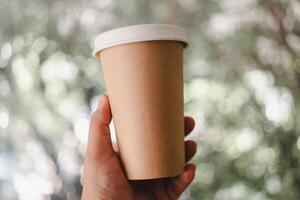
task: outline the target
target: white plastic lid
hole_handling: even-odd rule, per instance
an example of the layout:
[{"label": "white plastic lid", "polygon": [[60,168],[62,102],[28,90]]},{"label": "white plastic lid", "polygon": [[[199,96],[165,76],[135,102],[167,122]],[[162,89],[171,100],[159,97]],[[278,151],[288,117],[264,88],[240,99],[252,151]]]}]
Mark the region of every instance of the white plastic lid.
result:
[{"label": "white plastic lid", "polygon": [[122,44],[144,41],[163,40],[172,40],[182,42],[187,46],[188,44],[188,40],[186,32],[181,28],[179,26],[166,24],[140,24],[142,25],[137,25],[124,27],[111,30],[103,33],[99,35],[95,38],[94,45],[93,55],[95,56],[100,51],[106,48]]}]

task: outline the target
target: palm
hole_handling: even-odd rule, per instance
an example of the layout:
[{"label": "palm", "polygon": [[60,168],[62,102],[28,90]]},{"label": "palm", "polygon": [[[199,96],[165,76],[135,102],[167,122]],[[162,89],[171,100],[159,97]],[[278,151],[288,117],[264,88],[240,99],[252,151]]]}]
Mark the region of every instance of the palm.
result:
[{"label": "palm", "polygon": [[[113,150],[109,135],[109,130],[108,125],[111,118],[108,102],[103,106],[102,113],[98,113],[100,109],[97,110],[92,120],[90,128],[89,144],[85,161],[84,182],[83,194],[82,199],[96,200],[105,199],[119,199],[132,200],[136,199],[143,200],[153,199],[164,200],[177,199],[191,182],[195,173],[195,166],[192,164],[187,164],[183,173],[179,176],[171,178],[167,178],[148,180],[144,180],[128,181],[123,170],[117,153]],[[196,152],[196,143],[193,141],[185,141],[185,152],[186,162],[188,162]],[[185,135],[189,134],[192,130],[194,126],[194,122],[192,118],[185,117]]]}]

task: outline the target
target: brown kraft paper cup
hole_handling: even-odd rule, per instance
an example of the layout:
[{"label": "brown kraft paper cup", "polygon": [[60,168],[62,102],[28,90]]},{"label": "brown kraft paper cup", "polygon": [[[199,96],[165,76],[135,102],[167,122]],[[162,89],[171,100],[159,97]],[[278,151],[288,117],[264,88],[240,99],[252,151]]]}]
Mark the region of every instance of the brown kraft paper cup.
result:
[{"label": "brown kraft paper cup", "polygon": [[128,179],[133,180],[151,179],[167,177],[172,177],[178,175],[183,171],[185,162],[184,153],[184,129],[183,106],[183,49],[188,45],[188,40],[186,32],[181,28],[175,25],[165,24],[142,24],[138,25],[130,26],[115,29],[102,33],[95,38],[94,45],[93,55],[101,59],[102,64],[114,121],[119,152],[123,167]]},{"label": "brown kraft paper cup", "polygon": [[168,177],[179,175],[184,170],[184,128],[183,105],[183,43],[176,41],[144,41],[118,45],[102,50],[98,55],[101,59],[115,126],[117,140],[120,156],[128,179],[132,180]]}]

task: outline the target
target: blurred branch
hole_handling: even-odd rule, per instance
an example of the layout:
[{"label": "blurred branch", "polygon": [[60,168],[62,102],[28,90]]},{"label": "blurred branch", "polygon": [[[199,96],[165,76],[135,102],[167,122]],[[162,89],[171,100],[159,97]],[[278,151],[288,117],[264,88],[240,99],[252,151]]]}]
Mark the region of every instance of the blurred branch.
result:
[{"label": "blurred branch", "polygon": [[[271,12],[274,18],[277,22],[279,26],[279,32],[280,40],[283,45],[288,51],[291,55],[294,61],[296,60],[298,56],[296,52],[292,49],[287,40],[287,36],[288,34],[285,28],[284,27],[284,23],[283,23],[286,16],[286,11],[283,5],[279,1],[271,0],[264,0],[264,2],[266,6]],[[300,73],[295,70],[294,66],[290,66],[290,70],[294,73],[297,88],[300,89]],[[298,99],[300,99],[300,94],[297,92],[293,92],[295,97]],[[293,88],[296,86],[292,84],[290,87]]]},{"label": "blurred branch", "polygon": [[267,6],[271,12],[274,18],[277,22],[279,26],[279,28],[281,39],[282,44],[286,47],[293,56],[294,57],[297,55],[295,51],[291,48],[287,41],[287,33],[284,27],[284,20],[286,16],[286,11],[282,4],[278,1],[272,0],[265,0],[265,2]]}]

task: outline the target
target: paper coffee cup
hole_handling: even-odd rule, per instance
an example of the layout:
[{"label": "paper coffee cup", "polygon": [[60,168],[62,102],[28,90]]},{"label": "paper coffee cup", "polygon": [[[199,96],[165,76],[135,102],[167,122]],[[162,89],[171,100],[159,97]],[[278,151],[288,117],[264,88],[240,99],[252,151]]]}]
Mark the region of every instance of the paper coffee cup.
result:
[{"label": "paper coffee cup", "polygon": [[177,26],[173,25],[157,24],[145,24],[120,28],[100,34],[95,40],[95,47],[93,54],[101,59],[106,84],[114,121],[118,146],[121,159],[127,178],[131,180],[150,179],[175,176],[181,174],[185,166],[184,147],[184,127],[183,104],[183,50],[187,43],[187,37],[185,31]]}]

